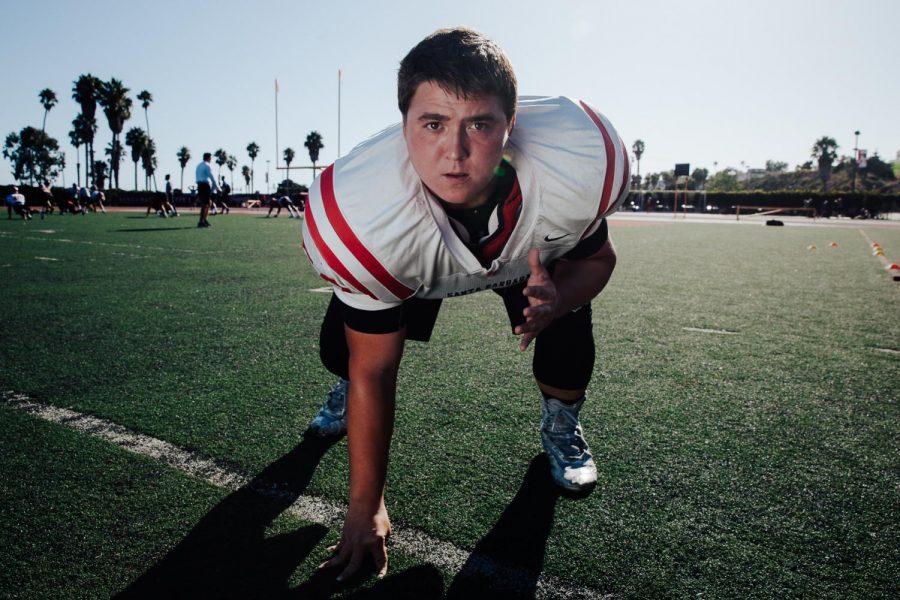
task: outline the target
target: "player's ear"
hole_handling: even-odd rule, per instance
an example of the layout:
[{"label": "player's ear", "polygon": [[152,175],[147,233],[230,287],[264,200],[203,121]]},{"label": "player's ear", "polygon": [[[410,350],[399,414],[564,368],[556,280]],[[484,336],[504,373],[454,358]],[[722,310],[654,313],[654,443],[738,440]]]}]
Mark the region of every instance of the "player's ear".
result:
[{"label": "player's ear", "polygon": [[513,131],[516,121],[516,114],[513,114],[512,118],[510,120],[507,130],[507,135],[511,135]]}]

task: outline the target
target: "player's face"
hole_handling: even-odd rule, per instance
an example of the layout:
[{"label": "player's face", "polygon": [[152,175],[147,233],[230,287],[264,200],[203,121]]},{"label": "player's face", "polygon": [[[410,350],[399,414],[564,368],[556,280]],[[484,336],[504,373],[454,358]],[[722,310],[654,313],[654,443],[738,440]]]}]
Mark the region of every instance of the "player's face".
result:
[{"label": "player's face", "polygon": [[444,201],[465,208],[476,207],[483,203],[492,191],[495,180],[495,168],[500,164],[505,144],[514,121],[508,123],[499,98],[492,96],[464,99],[431,82],[423,82],[418,87],[410,103],[403,125],[404,134],[413,167],[430,191]]}]

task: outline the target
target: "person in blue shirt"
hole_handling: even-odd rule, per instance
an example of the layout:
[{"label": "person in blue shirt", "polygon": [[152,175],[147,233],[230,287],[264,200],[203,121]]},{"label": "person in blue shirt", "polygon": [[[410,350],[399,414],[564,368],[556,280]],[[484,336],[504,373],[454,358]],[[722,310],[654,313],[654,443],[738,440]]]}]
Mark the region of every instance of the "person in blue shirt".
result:
[{"label": "person in blue shirt", "polygon": [[219,188],[212,173],[210,165],[212,155],[208,152],[203,154],[203,159],[198,165],[196,169],[196,177],[198,200],[198,204],[200,208],[200,218],[198,224],[198,228],[208,228],[210,225],[207,218],[209,213],[212,191],[218,192]]}]

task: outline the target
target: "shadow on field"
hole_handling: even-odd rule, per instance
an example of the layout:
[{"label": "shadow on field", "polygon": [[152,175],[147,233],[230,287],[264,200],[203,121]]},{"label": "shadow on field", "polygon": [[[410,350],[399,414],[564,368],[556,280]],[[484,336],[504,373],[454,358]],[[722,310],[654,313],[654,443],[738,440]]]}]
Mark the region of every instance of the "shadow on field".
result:
[{"label": "shadow on field", "polygon": [[249,483],[226,497],[199,521],[190,533],[158,563],[152,567],[120,594],[116,598],[267,598],[282,597],[288,593],[288,580],[299,563],[309,555],[328,531],[323,525],[310,525],[289,533],[267,536],[266,529],[307,487],[324,453],[337,441],[306,438],[294,449],[267,467]]},{"label": "shadow on field", "polygon": [[552,526],[556,502],[563,493],[551,480],[549,463],[545,454],[541,453],[532,460],[518,492],[492,529],[479,542],[463,567],[452,582],[446,598],[469,598],[480,597],[480,593],[490,589],[490,596],[524,598],[534,597],[539,577],[542,571],[547,540]]},{"label": "shadow on field", "polygon": [[[318,573],[298,587],[290,590],[288,581],[298,565],[314,551],[328,531],[326,526],[313,524],[288,533],[267,536],[266,530],[306,489],[322,457],[339,438],[324,439],[308,437],[292,450],[267,467],[248,484],[227,496],[198,522],[186,537],[161,560],[115,597],[120,598],[324,598],[352,588],[371,575],[371,569],[339,588],[335,582],[336,572]],[[353,596],[366,599],[407,597],[426,598],[442,598],[443,582],[439,571],[431,566],[418,566],[385,578],[370,589],[360,591]]]}]

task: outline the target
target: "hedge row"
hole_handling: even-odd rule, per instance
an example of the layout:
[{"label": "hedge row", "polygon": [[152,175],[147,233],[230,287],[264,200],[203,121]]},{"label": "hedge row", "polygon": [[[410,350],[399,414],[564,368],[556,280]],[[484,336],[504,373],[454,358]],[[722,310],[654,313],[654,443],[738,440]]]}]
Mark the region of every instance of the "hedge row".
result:
[{"label": "hedge row", "polygon": [[[860,193],[829,193],[786,191],[744,191],[742,192],[707,192],[704,201],[705,207],[695,207],[698,211],[734,213],[737,206],[757,206],[775,208],[781,207],[796,208],[815,208],[818,215],[842,215],[851,217],[862,216],[875,216],[890,212],[900,212],[900,195],[894,194]],[[672,193],[654,194],[651,190],[643,193],[645,206],[649,205],[658,210],[671,210],[673,200]],[[696,192],[688,192],[688,204],[694,203]],[[637,201],[639,193],[633,191],[628,201]],[[680,209],[684,196],[679,193],[678,200]]]},{"label": "hedge row", "polygon": [[[104,190],[105,197],[104,205],[114,207],[146,207],[155,199],[163,199],[164,192],[113,190]],[[20,184],[19,191],[26,197],[26,203],[31,206],[36,206],[42,203],[43,199],[40,188]],[[238,206],[250,199],[262,199],[267,196],[263,194],[256,193],[252,194],[230,194],[229,203],[233,206]],[[54,199],[58,203],[71,198],[71,188],[53,187],[51,189]],[[191,194],[184,194],[179,190],[175,190],[173,195],[176,206],[183,206],[191,203]],[[4,197],[11,192],[11,186],[7,186],[3,193]]]}]

